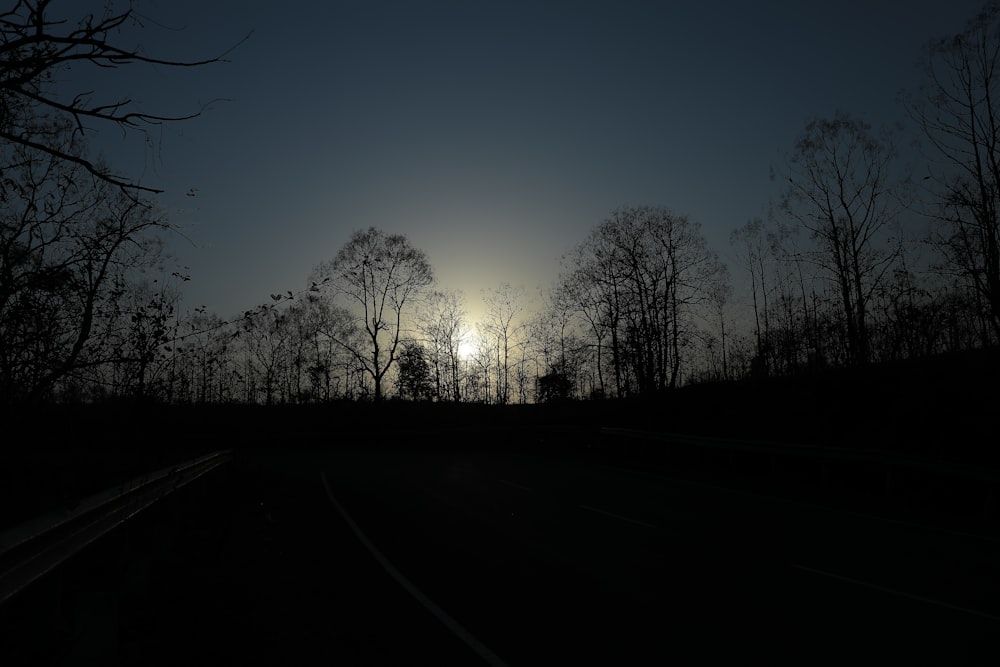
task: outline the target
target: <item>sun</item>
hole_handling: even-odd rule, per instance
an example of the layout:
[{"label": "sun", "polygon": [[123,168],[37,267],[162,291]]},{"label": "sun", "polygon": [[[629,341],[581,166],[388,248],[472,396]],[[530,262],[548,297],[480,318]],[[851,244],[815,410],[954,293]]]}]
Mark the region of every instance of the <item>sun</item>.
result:
[{"label": "sun", "polygon": [[458,348],[458,357],[467,361],[473,358],[476,354],[478,350],[478,344],[475,340],[469,339],[460,341]]}]

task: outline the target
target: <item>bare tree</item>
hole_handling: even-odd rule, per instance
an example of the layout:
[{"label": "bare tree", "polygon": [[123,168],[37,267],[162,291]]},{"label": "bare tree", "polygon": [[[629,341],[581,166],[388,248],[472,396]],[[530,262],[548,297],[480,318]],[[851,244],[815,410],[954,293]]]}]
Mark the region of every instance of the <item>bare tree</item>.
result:
[{"label": "bare tree", "polygon": [[[654,252],[665,282],[664,303],[668,334],[664,351],[656,354],[664,354],[669,361],[669,387],[674,388],[679,381],[683,349],[694,338],[692,316],[707,306],[711,310],[717,295],[729,293],[729,272],[715,253],[709,249],[698,224],[683,216],[676,216],[663,209],[654,209],[647,222]],[[666,388],[661,384],[658,389]]]},{"label": "bare tree", "polygon": [[68,150],[59,135],[48,131],[54,125],[71,127],[83,137],[94,130],[93,124],[117,127],[124,132],[137,131],[142,133],[165,122],[185,120],[198,116],[202,110],[179,115],[168,115],[139,109],[130,97],[95,99],[93,92],[79,92],[65,96],[53,85],[56,75],[71,67],[116,68],[127,66],[152,65],[187,68],[223,62],[226,54],[198,60],[178,60],[146,54],[132,43],[117,40],[128,27],[142,27],[142,19],[131,2],[119,10],[109,1],[100,14],[88,13],[74,20],[52,14],[52,0],[12,0],[6,10],[0,10],[0,139],[76,164],[98,179],[128,189],[159,192],[115,173],[107,166],[92,160],[80,151]]},{"label": "bare tree", "polygon": [[482,325],[482,336],[487,337],[496,342],[497,366],[497,377],[495,395],[498,403],[505,404],[510,401],[510,354],[518,328],[515,319],[523,309],[522,298],[525,292],[522,287],[513,287],[507,283],[503,283],[497,288],[483,293],[483,299],[487,306],[487,313]]},{"label": "bare tree", "polygon": [[758,363],[764,364],[766,369],[767,357],[764,343],[769,340],[770,329],[768,300],[770,295],[768,260],[770,255],[766,229],[762,219],[754,218],[738,229],[733,230],[730,237],[731,244],[739,251],[739,260],[749,273],[755,326],[754,331]]},{"label": "bare tree", "polygon": [[365,346],[358,345],[353,339],[339,337],[335,340],[353,355],[373,381],[375,401],[381,400],[383,379],[396,360],[404,314],[414,306],[417,298],[433,281],[432,269],[424,252],[412,246],[405,236],[389,234],[372,227],[364,231],[357,231],[332,260],[321,264],[312,272],[311,281],[316,286],[330,282],[338,296],[342,296],[355,317],[355,323],[364,333]]},{"label": "bare tree", "polygon": [[[109,166],[88,156],[86,140],[102,126],[143,133],[161,123],[198,116],[198,112],[174,116],[139,109],[128,97],[97,99],[94,92],[67,93],[68,84],[58,81],[68,70],[111,69],[135,64],[192,67],[221,61],[221,56],[197,61],[181,61],[157,57],[117,41],[129,28],[143,25],[131,2],[118,11],[110,1],[99,14],[88,13],[77,19],[53,14],[53,0],[12,0],[0,9],[0,394],[7,399],[39,399],[51,395],[59,384],[110,363],[122,371],[127,363],[138,363],[138,391],[144,391],[166,310],[163,303],[127,306],[125,295],[133,292],[136,271],[156,265],[160,232],[169,227],[161,214],[143,194],[157,191],[113,172]],[[126,358],[138,343],[143,350],[138,361]],[[126,329],[143,340],[121,341]]]},{"label": "bare tree", "polygon": [[485,403],[498,402],[495,389],[491,380],[495,361],[498,357],[498,349],[495,338],[483,335],[482,323],[477,323],[480,333],[479,341],[474,354],[468,363],[470,367],[465,378],[465,396],[476,402]]},{"label": "bare tree", "polygon": [[718,280],[712,282],[708,289],[708,301],[718,322],[721,359],[721,373],[714,373],[724,380],[730,380],[729,365],[727,355],[727,330],[726,323],[727,307],[732,294],[732,285],[728,277],[728,269],[723,265],[719,265],[721,274]]},{"label": "bare tree", "polygon": [[809,122],[798,140],[789,162],[786,192],[782,202],[785,210],[807,230],[819,245],[811,259],[827,272],[836,285],[846,326],[852,363],[868,363],[870,356],[870,335],[868,329],[868,304],[873,292],[881,283],[895,257],[895,249],[888,244],[886,234],[897,219],[900,206],[897,197],[898,184],[892,181],[891,167],[896,151],[890,135],[875,137],[869,124],[841,112],[831,119],[819,119]]},{"label": "bare tree", "polygon": [[109,330],[101,325],[119,318],[130,278],[137,269],[154,265],[159,255],[159,233],[168,226],[154,206],[92,177],[81,166],[17,144],[5,151],[0,166],[3,187],[0,191],[0,394],[33,400],[45,397],[60,379],[114,359],[115,346],[108,346]]},{"label": "bare tree", "polygon": [[179,294],[175,286],[155,278],[151,281],[134,281],[127,289],[123,301],[125,306],[120,315],[120,324],[114,325],[118,332],[113,343],[117,352],[111,365],[126,371],[122,374],[126,390],[136,398],[162,397],[160,379],[161,372],[165,369],[167,360],[163,347],[171,338],[171,324]]},{"label": "bare tree", "polygon": [[580,393],[594,398],[603,396],[604,386],[596,376],[600,376],[599,359],[594,350],[600,346],[594,342],[597,337],[587,319],[587,311],[581,311],[579,305],[571,298],[572,294],[557,284],[556,289],[547,294],[543,294],[543,306],[524,324],[527,333],[522,360],[533,363],[533,378],[520,374],[519,381],[525,383],[532,379],[537,401],[541,401],[553,398],[552,389],[566,390],[558,395],[562,398],[569,398]]},{"label": "bare tree", "polygon": [[465,335],[465,317],[464,298],[461,292],[436,290],[430,293],[424,303],[418,318],[418,328],[426,343],[433,372],[435,396],[439,399],[461,400],[461,369],[460,346]]},{"label": "bare tree", "polygon": [[[586,320],[601,364],[604,341],[609,340],[617,396],[633,393],[648,394],[678,385],[687,349],[696,336],[695,313],[711,309],[710,300],[717,283],[725,274],[717,256],[708,249],[698,224],[663,207],[627,207],[612,212],[611,216],[595,228],[586,241],[574,251],[567,262],[572,268],[561,276],[556,292],[566,308],[573,307]],[[603,377],[597,381],[603,387]]]},{"label": "bare tree", "polygon": [[605,228],[601,226],[591,232],[587,240],[579,245],[563,258],[564,270],[555,289],[556,300],[566,307],[575,307],[576,311],[587,323],[595,351],[595,361],[599,387],[601,394],[606,394],[604,374],[604,351],[610,345],[611,363],[615,380],[615,396],[623,396],[623,371],[622,350],[619,327],[625,300],[623,292],[625,280],[613,241]]},{"label": "bare tree", "polygon": [[216,315],[209,313],[202,307],[184,317],[178,324],[174,340],[164,347],[170,358],[173,399],[182,402],[215,403],[231,400],[235,393],[234,379],[236,373],[233,360],[234,341],[239,331]]},{"label": "bare tree", "polygon": [[430,365],[427,360],[427,352],[425,347],[415,340],[407,340],[402,343],[402,349],[398,361],[398,372],[396,378],[397,390],[400,397],[404,399],[417,400],[429,400],[435,397]]},{"label": "bare tree", "polygon": [[937,168],[923,179],[932,183],[939,206],[936,216],[940,224],[932,238],[943,252],[948,270],[970,282],[975,294],[982,300],[994,341],[1000,340],[1000,186],[1000,23],[1000,2],[990,2],[969,21],[962,33],[929,43],[926,54],[925,79],[918,99],[909,101],[910,111],[939,157]]},{"label": "bare tree", "polygon": [[243,341],[248,361],[247,370],[257,376],[262,382],[264,402],[268,405],[286,402],[288,395],[288,378],[292,363],[291,348],[295,333],[290,310],[266,309],[259,310],[254,317],[243,319]]},{"label": "bare tree", "polygon": [[363,342],[361,331],[356,327],[354,314],[347,309],[335,303],[331,297],[319,290],[312,290],[305,300],[311,317],[314,321],[315,339],[313,346],[314,359],[309,371],[314,392],[325,400],[342,395],[352,397],[354,389],[358,383],[355,378],[362,372],[350,349],[361,349]]}]

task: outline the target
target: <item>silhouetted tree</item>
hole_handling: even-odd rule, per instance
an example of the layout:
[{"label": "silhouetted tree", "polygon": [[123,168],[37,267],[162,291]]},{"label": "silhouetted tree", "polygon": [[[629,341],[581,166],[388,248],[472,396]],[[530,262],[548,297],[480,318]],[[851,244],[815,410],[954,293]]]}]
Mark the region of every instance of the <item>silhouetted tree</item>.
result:
[{"label": "silhouetted tree", "polygon": [[943,164],[924,178],[936,186],[935,195],[939,204],[936,216],[941,225],[934,230],[933,240],[943,252],[947,271],[962,276],[982,301],[985,318],[988,322],[987,339],[1000,340],[1000,105],[1000,2],[989,2],[967,24],[959,34],[932,42],[927,47],[925,80],[918,99],[910,101],[910,110]]},{"label": "silhouetted tree", "polygon": [[587,321],[569,292],[558,285],[544,299],[542,308],[526,322],[527,341],[525,358],[533,363],[536,400],[542,400],[537,394],[539,388],[538,379],[551,372],[557,372],[565,376],[570,382],[571,392],[568,398],[578,391],[601,396],[603,389],[599,379],[601,373],[595,350],[596,345]]},{"label": "silhouetted tree", "polygon": [[836,285],[846,327],[850,358],[853,363],[866,363],[870,358],[868,303],[894,261],[895,251],[887,242],[885,235],[896,220],[900,206],[891,172],[895,149],[890,136],[875,137],[868,123],[841,113],[830,119],[819,119],[809,122],[798,140],[789,162],[786,193],[783,202],[784,209],[807,230],[818,244],[817,250],[810,254],[811,259],[827,272]]},{"label": "silhouetted tree", "polygon": [[525,291],[520,287],[516,288],[507,283],[503,283],[497,288],[483,293],[483,299],[488,309],[485,318],[481,323],[481,337],[490,339],[496,343],[497,365],[496,364],[497,376],[495,386],[496,403],[505,404],[510,401],[510,352],[520,325],[515,320],[523,308],[521,300]]},{"label": "silhouetted tree", "polygon": [[575,301],[578,312],[584,317],[600,348],[609,339],[617,395],[660,391],[678,385],[683,359],[696,337],[695,313],[709,309],[710,299],[717,282],[724,277],[723,267],[715,253],[709,250],[697,223],[661,207],[630,207],[616,210],[590,234],[587,240],[573,251],[565,263],[572,267],[561,276],[557,290],[564,299]]},{"label": "silhouetted tree", "polygon": [[[19,145],[0,147],[0,342],[0,394],[9,398],[38,399],[49,394],[58,381],[85,368],[92,368],[115,359],[116,346],[108,346],[111,330],[104,326],[127,310],[122,300],[137,269],[154,265],[159,255],[159,233],[168,225],[150,202],[141,200],[89,175],[82,166]],[[61,132],[67,151],[75,151],[73,138]]]},{"label": "silhouetted tree", "polygon": [[431,369],[426,357],[425,348],[415,341],[407,341],[402,343],[402,350],[399,356],[397,374],[397,389],[401,398],[415,400],[430,400],[434,395],[434,388],[432,384]]},{"label": "silhouetted tree", "polygon": [[[708,302],[719,325],[719,352],[721,356],[721,372],[716,373],[717,377],[726,380],[730,379],[730,373],[727,355],[727,335],[731,335],[727,330],[726,322],[727,316],[727,308],[732,292],[732,287],[728,275],[728,270],[723,264],[719,268],[720,273],[708,288]],[[713,344],[707,351],[711,362],[714,356],[714,336],[709,335],[709,339]]]},{"label": "silhouetted tree", "polygon": [[175,289],[155,279],[150,282],[136,282],[129,288],[124,300],[126,308],[119,316],[119,322],[111,324],[115,332],[112,339],[117,346],[115,359],[110,365],[123,371],[123,379],[128,392],[137,398],[164,397],[155,386],[167,359],[163,347],[170,339],[175,306],[179,295]]},{"label": "silhouetted tree", "polygon": [[225,322],[215,314],[205,312],[204,307],[182,319],[175,332],[176,339],[165,346],[170,362],[174,400],[181,402],[216,403],[231,400],[238,394],[237,386],[238,374],[235,354],[238,341],[233,342],[239,330]]},{"label": "silhouetted tree", "polygon": [[468,335],[466,330],[464,300],[461,292],[436,290],[427,295],[417,319],[417,326],[427,345],[429,359],[432,369],[435,396],[442,400],[461,401],[461,361],[459,350],[464,337]]},{"label": "silhouetted tree", "polygon": [[[138,45],[117,41],[129,26],[143,26],[131,3],[119,11],[110,2],[98,13],[81,13],[78,18],[54,15],[52,0],[13,0],[0,10],[0,398],[7,400],[50,398],[60,383],[107,382],[117,392],[125,375],[135,372],[135,391],[145,394],[164,326],[165,303],[127,301],[136,294],[135,272],[155,265],[160,231],[168,228],[164,217],[139,195],[152,189],[117,173],[88,154],[87,138],[102,126],[142,132],[168,121],[190,118],[199,113],[174,116],[140,109],[126,96],[98,100],[93,92],[73,92],[67,72],[109,70],[128,65],[191,67],[220,61],[219,57],[193,61],[172,60],[145,53]],[[121,338],[129,331],[134,340]]]},{"label": "silhouetted tree", "polygon": [[318,290],[309,294],[306,300],[315,322],[314,361],[310,368],[311,380],[315,393],[327,400],[344,396],[352,399],[356,387],[361,383],[360,377],[364,371],[348,348],[362,349],[363,345],[363,334],[355,325],[355,317],[349,310],[336,304],[329,294]]},{"label": "silhouetted tree", "polygon": [[573,390],[573,384],[568,375],[557,368],[553,368],[547,373],[537,379],[537,393],[539,402],[554,402],[566,400],[571,397]]},{"label": "silhouetted tree", "polygon": [[731,233],[730,240],[737,252],[740,263],[747,270],[750,280],[754,321],[754,334],[756,345],[756,356],[764,366],[765,373],[768,362],[768,357],[766,345],[770,340],[769,299],[773,288],[771,284],[772,258],[764,221],[756,217]]},{"label": "silhouetted tree", "polygon": [[115,173],[108,167],[67,146],[61,134],[49,131],[53,127],[69,127],[82,137],[94,130],[92,123],[115,126],[122,131],[146,131],[165,122],[189,119],[199,115],[201,110],[179,116],[141,110],[129,96],[95,100],[93,91],[68,92],[66,85],[54,85],[69,68],[115,69],[126,66],[147,65],[187,68],[222,62],[224,55],[198,60],[176,60],[145,53],[134,40],[124,37],[129,27],[142,28],[143,21],[130,1],[118,10],[112,2],[105,3],[100,13],[80,12],[79,18],[53,14],[51,0],[10,0],[0,12],[0,139],[78,166],[98,180],[135,190],[157,191]]},{"label": "silhouetted tree", "polygon": [[[772,281],[773,287],[768,314],[770,333],[764,343],[766,358],[755,357],[751,373],[756,376],[773,371],[777,374],[796,373],[809,364],[809,359],[825,358],[832,353],[831,342],[822,334],[820,307],[830,301],[826,297],[829,281],[821,278],[822,270],[810,257],[808,248],[801,238],[804,226],[777,222],[767,233],[774,271]],[[837,340],[842,341],[847,337],[837,332]]]},{"label": "silhouetted tree", "polygon": [[356,231],[332,261],[320,264],[313,272],[311,279],[315,285],[330,281],[337,296],[344,298],[358,328],[364,332],[365,346],[334,332],[333,339],[351,353],[374,383],[374,399],[378,402],[383,396],[382,381],[396,360],[400,340],[403,317],[415,304],[416,299],[433,281],[432,269],[423,251],[414,248],[404,236],[389,234],[373,227],[363,231]]},{"label": "silhouetted tree", "polygon": [[[278,402],[285,402],[287,385],[285,381],[290,369],[289,347],[293,338],[293,328],[288,314],[277,309],[261,309],[254,318],[244,318],[244,334],[242,339],[248,355],[247,372],[259,374],[264,402],[269,405]],[[256,402],[257,398],[255,391],[250,402]]]},{"label": "silhouetted tree", "polygon": [[495,389],[490,377],[494,374],[494,363],[498,357],[498,348],[495,338],[481,336],[474,355],[469,362],[469,370],[467,374],[465,396],[472,401],[489,404],[495,400]]}]

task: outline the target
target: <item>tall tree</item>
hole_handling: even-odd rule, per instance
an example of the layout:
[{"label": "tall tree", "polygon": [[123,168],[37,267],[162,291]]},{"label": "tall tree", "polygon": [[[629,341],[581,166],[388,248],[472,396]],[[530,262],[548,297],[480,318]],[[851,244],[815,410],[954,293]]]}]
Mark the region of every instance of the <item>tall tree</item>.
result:
[{"label": "tall tree", "polygon": [[[47,396],[59,380],[86,368],[113,360],[114,347],[109,348],[102,325],[120,315],[129,280],[137,269],[154,264],[159,254],[158,233],[168,226],[151,202],[140,200],[90,176],[81,166],[16,144],[0,151],[2,182],[0,193],[0,393],[8,398],[36,400]],[[72,139],[63,135],[71,151]]]},{"label": "tall tree", "polygon": [[[247,371],[254,374],[261,381],[264,402],[268,405],[286,402],[288,395],[288,385],[287,380],[292,362],[290,350],[294,337],[294,329],[289,311],[281,311],[277,309],[262,308],[253,317],[243,318],[243,343],[247,356]],[[253,400],[258,400],[255,392]]]},{"label": "tall tree", "polygon": [[449,291],[435,290],[427,296],[418,318],[418,327],[423,338],[426,342],[432,368],[435,396],[439,399],[461,401],[461,360],[460,349],[463,337],[467,335],[465,319],[464,297],[460,291]]},{"label": "tall tree", "polygon": [[625,373],[621,335],[621,323],[627,300],[625,292],[625,271],[619,259],[620,252],[616,248],[614,238],[606,222],[591,231],[587,239],[564,258],[563,263],[567,270],[561,275],[556,291],[561,294],[561,299],[576,306],[578,312],[587,322],[594,342],[600,387],[602,392],[606,389],[603,377],[603,351],[610,345],[611,358],[610,362],[614,376],[616,396],[622,396],[626,390]]},{"label": "tall tree", "polygon": [[[10,0],[0,11],[0,399],[37,399],[52,395],[59,383],[85,370],[120,361],[128,346],[114,342],[113,323],[130,316],[122,300],[137,269],[153,266],[158,233],[169,225],[144,194],[157,191],[120,174],[88,153],[87,139],[102,126],[141,132],[162,123],[194,117],[198,112],[176,115],[141,109],[126,96],[99,99],[100,92],[74,92],[68,70],[108,70],[133,65],[192,67],[219,61],[221,56],[190,62],[149,55],[126,35],[128,27],[143,27],[131,2],[119,11],[111,1],[98,13],[55,15],[54,0]],[[140,366],[142,379],[150,369],[148,349]],[[130,315],[146,321],[151,311],[138,309]],[[159,331],[161,314],[157,314],[151,332]]]},{"label": "tall tree", "polygon": [[402,342],[402,350],[398,358],[397,390],[401,398],[413,400],[428,400],[434,397],[434,389],[431,376],[431,369],[427,359],[426,348],[416,341],[411,340]]},{"label": "tall tree", "polygon": [[364,346],[357,344],[353,339],[337,336],[336,341],[351,353],[361,365],[374,384],[374,397],[377,402],[383,397],[383,380],[397,358],[404,315],[409,312],[422,292],[434,282],[432,268],[424,252],[414,247],[405,236],[387,233],[371,226],[368,230],[355,232],[333,260],[320,264],[313,272],[311,278],[313,285],[331,283],[337,295],[343,297],[354,316],[356,325],[363,333]]},{"label": "tall tree", "polygon": [[818,248],[810,257],[826,271],[836,286],[841,305],[852,363],[864,364],[870,359],[870,341],[868,307],[873,291],[880,285],[895,256],[895,250],[887,242],[886,232],[896,221],[899,213],[898,184],[893,181],[892,164],[896,152],[891,135],[876,136],[870,125],[845,113],[839,113],[830,119],[822,118],[809,122],[797,141],[788,166],[787,187],[782,203],[786,212],[809,231]]},{"label": "tall tree", "polygon": [[757,363],[763,365],[764,370],[767,366],[767,354],[765,344],[770,339],[769,305],[768,301],[770,294],[768,263],[770,253],[764,221],[759,218],[754,218],[731,233],[730,241],[739,254],[739,261],[749,273],[755,327],[754,329]]},{"label": "tall tree", "polygon": [[481,327],[483,335],[491,338],[496,343],[497,365],[496,399],[499,404],[507,404],[510,399],[510,353],[519,325],[514,321],[523,309],[522,298],[525,290],[521,287],[513,287],[507,283],[503,283],[497,288],[483,293],[483,299],[487,307],[487,313]]},{"label": "tall tree", "polygon": [[944,254],[948,269],[969,281],[978,298],[982,300],[994,341],[1000,340],[1000,105],[1000,2],[992,1],[971,19],[959,34],[928,44],[925,65],[925,79],[918,98],[910,102],[911,113],[943,163],[924,179],[933,183],[939,206],[936,216],[940,224],[932,237]]},{"label": "tall tree", "polygon": [[556,291],[563,302],[572,303],[586,322],[599,352],[609,339],[617,395],[660,391],[678,385],[686,351],[695,328],[694,313],[708,305],[715,283],[724,276],[718,257],[708,249],[698,224],[663,207],[627,207],[612,212],[571,255]]},{"label": "tall tree", "polygon": [[110,324],[118,331],[118,335],[113,337],[117,358],[112,364],[121,369],[125,388],[135,397],[142,399],[152,397],[162,397],[166,394],[157,391],[160,371],[164,369],[167,361],[163,347],[171,338],[171,323],[174,318],[174,308],[179,296],[174,286],[153,278],[151,282],[135,281],[130,285],[122,302],[125,307],[120,318],[120,324]]},{"label": "tall tree", "polygon": [[214,403],[232,399],[235,393],[234,381],[236,372],[233,363],[234,340],[239,330],[213,313],[207,313],[205,308],[201,307],[189,314],[178,323],[174,341],[164,347],[169,355],[172,381],[172,399],[182,402]]}]

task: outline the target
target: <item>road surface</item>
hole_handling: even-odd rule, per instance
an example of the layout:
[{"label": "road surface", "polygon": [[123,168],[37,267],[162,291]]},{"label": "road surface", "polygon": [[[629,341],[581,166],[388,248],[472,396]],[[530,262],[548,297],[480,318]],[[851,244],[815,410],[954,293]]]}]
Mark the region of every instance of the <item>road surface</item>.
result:
[{"label": "road surface", "polygon": [[624,469],[582,454],[565,455],[466,448],[456,441],[446,448],[341,446],[241,451],[230,466],[183,490],[0,610],[0,637],[6,664],[360,664],[797,664],[1000,664],[1000,540],[994,535],[924,528],[910,521],[880,519],[649,472]]}]

